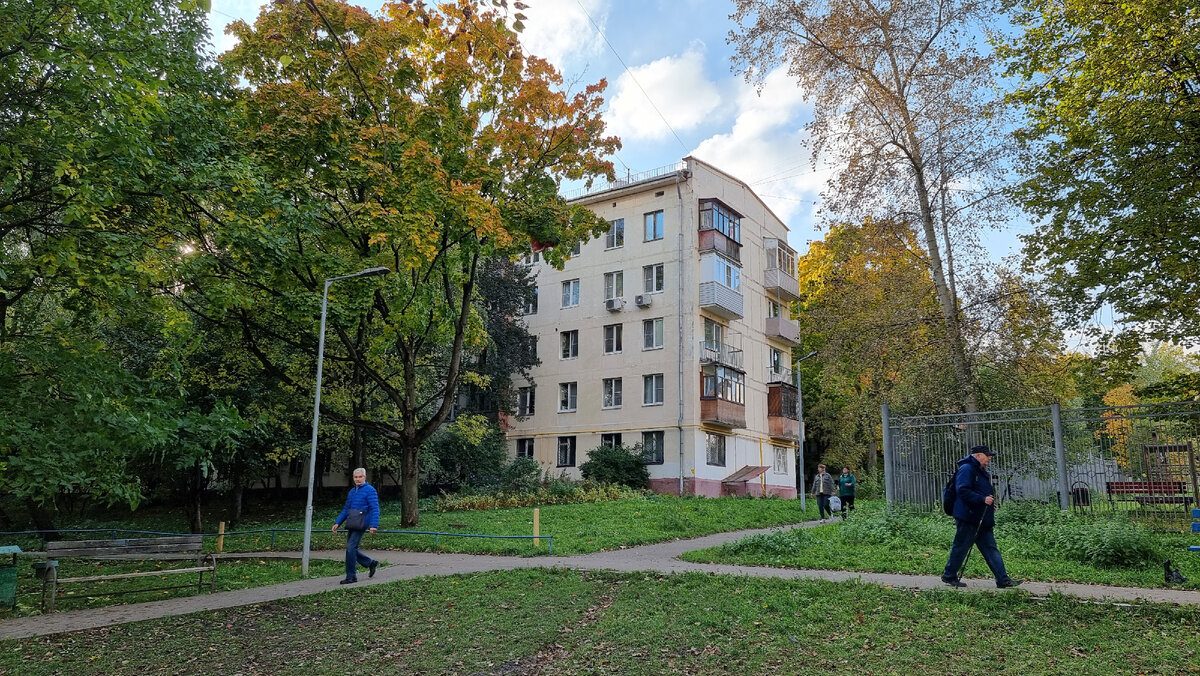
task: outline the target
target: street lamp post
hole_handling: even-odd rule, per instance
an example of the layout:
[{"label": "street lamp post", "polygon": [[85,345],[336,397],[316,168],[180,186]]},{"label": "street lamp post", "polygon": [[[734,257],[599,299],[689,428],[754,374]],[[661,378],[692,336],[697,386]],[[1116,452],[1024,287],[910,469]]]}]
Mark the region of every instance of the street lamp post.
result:
[{"label": "street lamp post", "polygon": [[390,269],[382,266],[365,269],[352,274],[328,278],[324,282],[321,313],[316,376],[316,389],[312,429],[310,457],[302,557],[302,576],[307,578],[309,567],[313,510],[313,498],[317,449],[317,442],[323,368],[323,352],[324,348],[328,290],[333,282],[346,279],[389,274]]},{"label": "street lamp post", "polygon": [[797,360],[795,368],[797,387],[797,413],[799,428],[798,457],[797,465],[799,480],[799,487],[802,512],[806,511],[806,481],[804,473],[804,445],[806,436],[803,415],[802,384],[802,377],[800,369],[800,363],[816,355],[818,351],[814,350]]}]

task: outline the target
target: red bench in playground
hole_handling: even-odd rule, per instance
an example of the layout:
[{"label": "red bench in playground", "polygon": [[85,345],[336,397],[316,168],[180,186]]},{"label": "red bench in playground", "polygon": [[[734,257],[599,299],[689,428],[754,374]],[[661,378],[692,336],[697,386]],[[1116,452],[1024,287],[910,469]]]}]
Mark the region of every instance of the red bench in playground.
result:
[{"label": "red bench in playground", "polygon": [[1187,495],[1187,484],[1183,481],[1172,481],[1157,480],[1153,481],[1124,481],[1106,482],[1106,492],[1111,503],[1116,500],[1134,501],[1143,506],[1152,505],[1190,505],[1193,500],[1192,496]]}]

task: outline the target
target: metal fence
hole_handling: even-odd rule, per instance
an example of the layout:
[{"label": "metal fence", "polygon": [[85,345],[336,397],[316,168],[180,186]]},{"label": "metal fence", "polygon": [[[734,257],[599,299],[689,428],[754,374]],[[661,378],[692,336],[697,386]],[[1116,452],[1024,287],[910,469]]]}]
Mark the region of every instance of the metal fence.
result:
[{"label": "metal fence", "polygon": [[1019,499],[1041,500],[1081,512],[1127,512],[1135,518],[1160,522],[1164,526],[1185,525],[1200,492],[1196,453],[1200,445],[1200,401],[1114,407],[1062,409],[1057,405],[1040,408],[925,416],[892,416],[886,404],[882,409],[887,501],[932,509],[940,504],[942,488],[970,447],[984,443],[997,452],[989,468],[999,501]]}]

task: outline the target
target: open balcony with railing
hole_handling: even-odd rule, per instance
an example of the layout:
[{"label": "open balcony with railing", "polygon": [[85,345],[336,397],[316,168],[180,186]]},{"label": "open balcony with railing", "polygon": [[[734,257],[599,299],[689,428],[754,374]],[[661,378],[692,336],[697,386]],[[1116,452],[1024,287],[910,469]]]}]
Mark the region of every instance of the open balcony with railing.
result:
[{"label": "open balcony with railing", "polygon": [[799,440],[798,396],[797,389],[791,383],[780,380],[768,383],[768,404],[767,411],[768,433],[771,437],[795,441]]},{"label": "open balcony with railing", "polygon": [[766,319],[765,328],[765,333],[768,338],[783,341],[795,345],[800,345],[800,332],[797,324],[791,320],[780,317],[770,317]]},{"label": "open balcony with railing", "polygon": [[700,361],[702,365],[715,364],[729,366],[740,370],[744,364],[742,350],[729,344],[716,341],[700,341],[699,348]]}]

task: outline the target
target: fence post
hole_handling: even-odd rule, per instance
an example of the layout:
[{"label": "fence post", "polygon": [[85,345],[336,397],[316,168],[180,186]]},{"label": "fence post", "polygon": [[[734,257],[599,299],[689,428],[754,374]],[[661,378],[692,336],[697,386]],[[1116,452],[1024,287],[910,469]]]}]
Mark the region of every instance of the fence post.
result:
[{"label": "fence post", "polygon": [[883,403],[881,407],[881,414],[884,460],[885,482],[885,498],[888,505],[892,504],[895,498],[892,440],[890,429],[890,412],[888,403]]},{"label": "fence post", "polygon": [[219,522],[217,545],[217,552],[221,554],[223,550],[223,546],[225,527],[225,521]]},{"label": "fence post", "polygon": [[533,511],[533,545],[536,549],[539,545],[540,525],[540,509],[535,507]]},{"label": "fence post", "polygon": [[1063,435],[1060,404],[1056,402],[1052,404],[1050,408],[1052,421],[1053,436],[1057,462],[1058,486],[1060,509],[1065,511],[1070,509],[1070,499],[1065,447]]}]

